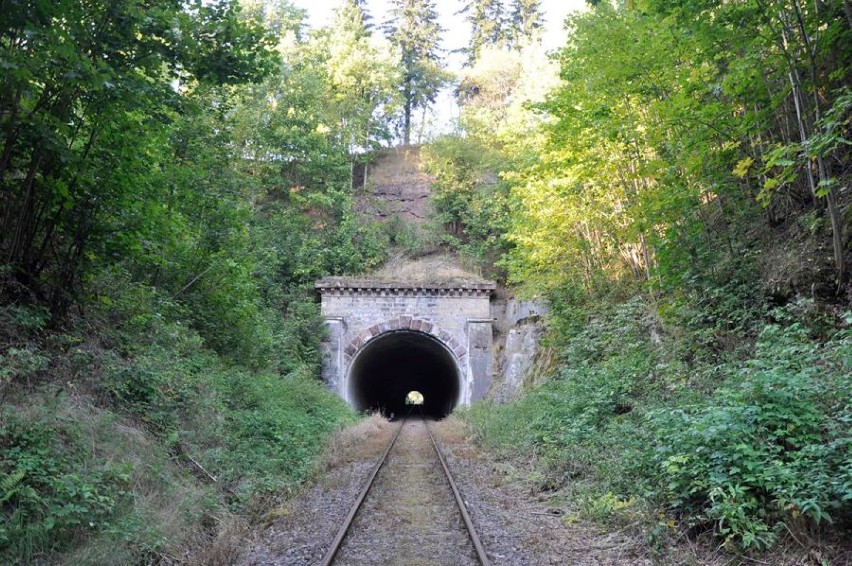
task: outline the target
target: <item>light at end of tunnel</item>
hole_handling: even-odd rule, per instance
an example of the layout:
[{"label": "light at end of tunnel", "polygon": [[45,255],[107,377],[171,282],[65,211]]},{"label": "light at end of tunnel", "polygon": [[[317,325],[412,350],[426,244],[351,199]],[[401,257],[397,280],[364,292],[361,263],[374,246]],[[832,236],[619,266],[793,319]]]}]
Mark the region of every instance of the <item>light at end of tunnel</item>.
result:
[{"label": "light at end of tunnel", "polygon": [[405,401],[406,405],[424,405],[424,396],[420,392],[416,391],[410,391],[407,395]]}]

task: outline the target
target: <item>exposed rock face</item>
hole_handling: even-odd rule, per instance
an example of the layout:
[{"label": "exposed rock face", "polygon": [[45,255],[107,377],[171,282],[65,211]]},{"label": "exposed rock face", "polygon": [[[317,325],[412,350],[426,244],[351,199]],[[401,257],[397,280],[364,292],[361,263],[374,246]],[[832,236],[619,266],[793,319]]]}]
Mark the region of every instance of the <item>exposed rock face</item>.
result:
[{"label": "exposed rock face", "polygon": [[388,221],[396,219],[419,227],[427,221],[432,213],[429,197],[432,178],[421,169],[420,146],[413,145],[380,150],[372,162],[365,168],[366,179],[361,175],[363,193],[358,197],[358,211],[364,215],[377,220]]},{"label": "exposed rock face", "polygon": [[492,395],[496,400],[501,401],[512,399],[518,395],[524,383],[530,376],[540,352],[539,342],[545,328],[541,320],[548,310],[546,304],[536,301],[521,301],[514,299],[495,301],[493,309],[496,318],[495,327],[498,333],[495,342],[495,354],[498,370]]}]

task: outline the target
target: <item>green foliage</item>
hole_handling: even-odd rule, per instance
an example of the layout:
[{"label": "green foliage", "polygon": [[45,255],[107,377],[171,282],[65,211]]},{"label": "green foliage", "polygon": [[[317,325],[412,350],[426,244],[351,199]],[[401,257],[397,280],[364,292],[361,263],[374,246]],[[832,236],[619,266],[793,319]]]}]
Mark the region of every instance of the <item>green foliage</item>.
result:
[{"label": "green foliage", "polygon": [[415,258],[427,255],[435,251],[439,245],[440,235],[432,226],[419,227],[403,220],[398,217],[393,217],[382,225],[387,237],[388,244],[391,248],[399,251],[408,257]]},{"label": "green foliage", "polygon": [[[583,514],[602,521],[646,519],[649,540],[660,540],[678,521],[691,533],[712,532],[732,551],[766,550],[788,532],[850,527],[849,425],[849,323],[802,299],[770,312],[764,282],[776,259],[763,253],[794,241],[800,225],[813,239],[830,233],[838,296],[845,285],[848,242],[842,214],[849,196],[840,189],[849,178],[844,155],[848,142],[850,33],[841,4],[646,2],[594,3],[592,9],[569,16],[567,45],[557,54],[561,81],[539,107],[537,138],[527,145],[498,147],[511,161],[500,170],[510,186],[511,214],[503,236],[508,248],[501,263],[528,294],[550,298],[549,339],[560,359],[553,376],[510,405],[477,407],[468,414],[486,445],[507,456],[530,462],[544,489],[562,489]],[[516,87],[509,63],[490,69],[480,60],[460,86],[467,134],[498,133],[506,106],[500,95]],[[817,271],[811,252],[793,268]],[[816,297],[819,284],[796,290]]]},{"label": "green foliage", "polygon": [[431,104],[435,102],[438,92],[448,81],[449,75],[444,71],[440,48],[442,27],[439,22],[434,0],[392,0],[390,10],[391,19],[386,25],[385,31],[389,41],[399,50],[402,70],[401,81],[397,84],[402,101],[402,116],[398,130],[404,144],[408,145],[411,141],[413,114],[417,109],[428,109]]},{"label": "green foliage", "polygon": [[[184,319],[182,307],[156,290],[127,280],[127,274],[105,274],[93,288],[108,287],[111,294],[90,305],[85,325],[97,325],[97,336],[78,335],[63,340],[64,348],[43,351],[54,371],[65,377],[59,384],[42,378],[38,386],[10,388],[0,415],[0,507],[4,516],[0,530],[0,552],[13,561],[28,562],[37,557],[86,557],[78,560],[105,563],[144,561],[201,543],[199,522],[230,513],[261,513],[286,496],[306,477],[327,435],[355,417],[347,407],[315,379],[322,326],[314,301],[289,297],[288,316],[274,326],[279,355],[278,369],[254,370],[216,354]],[[215,484],[207,485],[207,476],[200,473],[193,461],[218,478]],[[170,532],[179,516],[180,530]]]},{"label": "green foliage", "polygon": [[434,221],[442,225],[445,234],[444,239],[451,247],[483,264],[492,264],[503,251],[502,235],[505,231],[509,216],[508,203],[505,184],[495,177],[499,153],[473,139],[451,136],[442,136],[422,150],[424,167],[435,177],[430,198],[435,210]]},{"label": "green foliage", "polygon": [[0,356],[0,391],[2,391],[8,383],[14,380],[18,380],[35,374],[46,367],[49,358],[41,351],[37,348],[20,348],[12,347]]},{"label": "green foliage", "polygon": [[746,362],[725,386],[703,403],[653,412],[649,417],[657,442],[652,460],[655,485],[667,505],[687,516],[690,523],[715,522],[719,533],[732,548],[769,548],[783,530],[801,517],[818,525],[831,521],[836,512],[841,520],[848,520],[852,491],[852,477],[848,459],[851,440],[849,436],[851,381],[849,377],[850,332],[842,331],[826,344],[814,343],[799,324],[787,327],[767,326],[760,336],[754,358]]},{"label": "green foliage", "polygon": [[400,53],[392,48],[389,42],[371,32],[366,26],[364,8],[356,3],[347,3],[338,8],[331,26],[320,34],[318,42],[323,53],[330,88],[331,102],[337,114],[336,121],[344,126],[342,130],[350,149],[353,153],[358,149],[373,149],[391,137],[390,126],[399,109],[399,88],[403,71],[400,62]]},{"label": "green foliage", "polygon": [[[753,331],[738,334],[743,325],[695,323],[694,314],[685,316],[692,326],[676,326],[662,322],[644,300],[636,298],[614,307],[596,304],[557,310],[552,326],[559,333],[551,345],[561,353],[558,373],[510,405],[482,405],[466,413],[488,448],[536,469],[542,489],[564,489],[582,514],[599,521],[633,521],[644,516],[650,538],[657,537],[673,526],[672,516],[694,532],[713,531],[731,551],[770,548],[786,530],[849,526],[852,479],[849,463],[852,338],[847,324],[834,318],[829,326],[795,307],[773,312],[780,323],[764,325],[752,350],[745,348]],[[739,356],[712,350],[699,356],[682,342],[706,342],[709,333],[720,336],[713,341],[740,340]],[[657,525],[649,517],[667,518]],[[678,306],[668,305],[668,311],[678,312]]]},{"label": "green foliage", "polygon": [[304,371],[282,378],[274,374],[248,375],[234,373],[221,376],[222,380],[217,383],[227,409],[223,413],[226,419],[222,426],[223,440],[212,453],[213,469],[234,486],[234,491],[246,501],[267,498],[279,500],[289,494],[295,485],[306,477],[321,446],[318,441],[345,423],[354,422],[354,415],[345,411],[342,403],[313,380],[310,374]]},{"label": "green foliage", "polygon": [[507,6],[503,0],[467,0],[459,13],[465,15],[472,28],[470,41],[466,50],[469,63],[480,58],[484,49],[489,47],[504,50],[508,48],[519,49],[541,39],[538,35],[543,25],[543,15],[540,0],[514,0]]},{"label": "green foliage", "polygon": [[127,470],[124,466],[98,460],[93,468],[87,468],[84,445],[85,439],[81,438],[79,428],[72,423],[58,424],[42,418],[32,420],[4,411],[0,416],[0,447],[3,455],[0,459],[0,509],[3,519],[0,523],[0,554],[14,561],[29,562],[43,550],[58,550],[70,544],[75,537],[103,528],[118,505],[129,493]]},{"label": "green foliage", "polygon": [[[367,39],[357,21],[338,22],[342,36],[330,31],[303,38],[299,12],[285,2],[275,8],[225,1],[178,3],[48,3],[31,13],[16,4],[0,26],[0,58],[15,71],[4,76],[0,112],[6,151],[0,160],[0,248],[3,252],[0,327],[0,555],[13,562],[159,563],[207,545],[220,524],[267,510],[303,481],[328,434],[355,417],[318,379],[320,341],[325,331],[312,288],[313,281],[326,275],[356,273],[382,262],[387,253],[387,238],[380,226],[360,224],[354,211],[351,190],[352,152],[386,140],[388,117],[397,111],[393,82],[398,78],[396,54],[382,42]],[[269,50],[268,30],[280,35],[277,53]]]},{"label": "green foliage", "polygon": [[3,94],[0,100],[4,153],[0,162],[3,229],[0,239],[4,260],[3,296],[47,298],[54,313],[64,314],[73,301],[87,267],[98,258],[97,248],[124,248],[134,240],[125,223],[117,231],[112,224],[125,216],[126,206],[141,195],[149,198],[151,186],[147,178],[160,153],[158,144],[170,114],[180,113],[183,97],[172,87],[176,80],[185,85],[215,85],[243,83],[262,75],[271,59],[264,30],[241,18],[236,1],[185,4],[172,2],[39,2],[38,6],[17,2],[5,6],[0,26],[0,56],[4,60]]},{"label": "green foliage", "polygon": [[840,190],[845,178],[840,163],[848,135],[848,81],[850,32],[838,3],[824,10],[805,3],[770,2],[754,5],[677,2],[603,3],[569,18],[567,44],[558,54],[562,81],[540,107],[547,115],[539,158],[513,175],[517,206],[506,238],[514,245],[505,261],[512,281],[553,289],[567,280],[580,281],[592,292],[613,281],[643,280],[658,288],[679,287],[686,272],[709,277],[719,265],[748,255],[771,226],[816,210],[830,221],[838,293],[846,277],[841,203],[849,199]]}]

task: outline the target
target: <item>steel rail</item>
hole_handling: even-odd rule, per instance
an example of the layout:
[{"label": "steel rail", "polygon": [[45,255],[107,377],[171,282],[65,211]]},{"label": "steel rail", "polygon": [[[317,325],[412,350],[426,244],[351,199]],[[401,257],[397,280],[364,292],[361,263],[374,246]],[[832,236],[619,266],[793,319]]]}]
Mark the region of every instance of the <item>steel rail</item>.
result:
[{"label": "steel rail", "polygon": [[371,488],[379,472],[396,442],[408,417],[407,415],[402,421],[395,435],[382,456],[378,461],[367,481],[365,486],[352,506],[336,536],[321,562],[322,566],[329,566],[333,561],[342,544],[357,513],[367,494]]},{"label": "steel rail", "polygon": [[447,464],[444,456],[427,423],[424,422],[428,434],[434,448],[438,456],[447,480],[452,490],[454,497],[463,519],[466,529],[476,551],[477,557],[482,566],[490,566],[490,562],[484,548],[468,513],[464,502]]},{"label": "steel rail", "polygon": [[[323,566],[331,566],[362,504],[373,485],[379,472],[384,465],[411,413],[408,414],[403,420],[393,438],[374,468],[361,492],[351,508],[330,547],[319,564]],[[444,456],[428,425],[424,420],[426,430],[453,494],[467,531],[469,537],[474,547],[478,559],[482,566],[490,566],[490,562],[469,515],[456,483],[450,471]]]}]

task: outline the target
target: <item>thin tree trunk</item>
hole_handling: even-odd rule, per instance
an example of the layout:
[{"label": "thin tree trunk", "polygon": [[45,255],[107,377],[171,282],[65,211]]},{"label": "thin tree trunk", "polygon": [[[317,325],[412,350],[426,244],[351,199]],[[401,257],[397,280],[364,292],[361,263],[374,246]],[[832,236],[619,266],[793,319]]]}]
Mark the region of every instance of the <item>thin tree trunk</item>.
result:
[{"label": "thin tree trunk", "polygon": [[405,93],[404,116],[404,145],[410,145],[411,119],[413,100],[413,96],[411,78],[407,76],[405,86],[406,88]]},{"label": "thin tree trunk", "polygon": [[[808,137],[804,120],[802,106],[800,80],[798,72],[794,67],[788,74],[789,79],[792,87],[792,94],[795,108],[797,123],[800,139],[803,148],[807,145]],[[806,176],[811,195],[814,199],[815,204],[818,204],[816,193],[816,185],[810,163],[808,158],[805,165]]]},{"label": "thin tree trunk", "polygon": [[848,0],[844,0],[844,9],[848,25],[852,30],[852,1]]},{"label": "thin tree trunk", "polygon": [[[843,243],[843,236],[844,226],[840,216],[834,187],[829,184],[826,196],[827,207],[832,229],[832,239],[834,260],[836,269],[836,292],[839,294],[845,281],[845,267]],[[811,93],[814,105],[814,124],[820,124],[822,117],[821,106],[817,81],[817,71],[815,58],[817,38],[811,39],[805,26],[804,18],[798,0],[794,0],[793,5],[796,18],[805,47],[809,74],[811,78]],[[816,154],[817,170],[820,186],[830,180],[830,175],[823,157],[820,153]],[[806,139],[803,138],[803,144],[807,150]],[[810,162],[807,168],[810,174]],[[813,182],[812,173],[809,181]]]},{"label": "thin tree trunk", "polygon": [[22,242],[25,237],[25,232],[30,228],[28,224],[34,208],[35,192],[35,176],[42,159],[41,149],[37,148],[32,156],[29,169],[24,183],[27,188],[25,197],[17,216],[17,224],[15,230],[15,234],[10,246],[8,256],[8,263],[14,264],[20,262],[22,253]]}]

